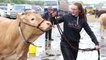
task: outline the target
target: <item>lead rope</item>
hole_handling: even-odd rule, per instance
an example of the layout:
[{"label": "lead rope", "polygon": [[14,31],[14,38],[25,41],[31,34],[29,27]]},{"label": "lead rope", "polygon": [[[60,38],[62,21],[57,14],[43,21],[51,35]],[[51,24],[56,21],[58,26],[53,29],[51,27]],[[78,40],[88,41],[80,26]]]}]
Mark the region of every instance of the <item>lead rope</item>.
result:
[{"label": "lead rope", "polygon": [[[61,37],[63,37],[70,46],[72,48],[75,50],[79,50],[86,51],[92,51],[97,49],[95,48],[91,48],[93,49],[89,48],[83,49],[79,48],[75,48],[75,47],[71,45],[67,39],[63,33],[62,35],[62,30],[60,26],[57,21],[55,22],[58,24],[56,24]],[[98,49],[97,53],[98,51],[98,60],[100,60],[100,51]],[[77,24],[79,24],[79,17],[77,17]]]},{"label": "lead rope", "polygon": [[22,40],[25,44],[30,44],[36,47],[41,47],[43,46],[38,46],[36,45],[32,42],[30,42],[26,40],[21,28],[21,21],[19,24],[19,32],[21,36]]},{"label": "lead rope", "polygon": [[77,25],[79,25],[79,15],[77,18]]}]

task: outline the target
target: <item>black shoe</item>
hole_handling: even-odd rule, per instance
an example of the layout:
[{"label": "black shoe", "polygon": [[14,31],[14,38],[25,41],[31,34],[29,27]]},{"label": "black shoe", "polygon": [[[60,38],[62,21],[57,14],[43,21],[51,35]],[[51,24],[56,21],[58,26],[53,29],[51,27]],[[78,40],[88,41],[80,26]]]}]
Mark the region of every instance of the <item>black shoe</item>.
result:
[{"label": "black shoe", "polygon": [[53,41],[55,39],[50,39],[48,40]]},{"label": "black shoe", "polygon": [[56,55],[52,54],[46,53],[47,56],[54,56]]},{"label": "black shoe", "polygon": [[44,40],[47,41],[47,39]]}]

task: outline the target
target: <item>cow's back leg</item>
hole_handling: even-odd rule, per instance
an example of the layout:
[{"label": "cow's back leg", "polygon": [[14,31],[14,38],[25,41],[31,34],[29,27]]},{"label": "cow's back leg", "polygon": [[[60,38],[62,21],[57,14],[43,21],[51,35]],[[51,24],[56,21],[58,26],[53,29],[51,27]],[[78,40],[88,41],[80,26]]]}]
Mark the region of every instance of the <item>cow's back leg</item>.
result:
[{"label": "cow's back leg", "polygon": [[103,41],[104,38],[104,28],[105,28],[101,23],[100,28],[100,36]]},{"label": "cow's back leg", "polygon": [[15,54],[4,58],[2,59],[4,60],[18,60],[17,55]]},{"label": "cow's back leg", "polygon": [[3,58],[0,54],[0,60],[3,60]]}]

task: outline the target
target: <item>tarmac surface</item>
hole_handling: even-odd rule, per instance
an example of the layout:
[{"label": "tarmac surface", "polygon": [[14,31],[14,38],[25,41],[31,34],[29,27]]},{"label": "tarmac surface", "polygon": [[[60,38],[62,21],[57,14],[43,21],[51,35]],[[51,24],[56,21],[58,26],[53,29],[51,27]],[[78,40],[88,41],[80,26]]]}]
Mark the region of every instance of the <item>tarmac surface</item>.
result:
[{"label": "tarmac surface", "polygon": [[[45,35],[44,34],[39,37],[34,43],[35,44],[38,46],[43,46],[41,47],[37,47],[36,56],[28,56],[28,60],[63,60],[63,59],[60,49],[60,43],[61,39],[60,41],[60,35],[58,31],[56,25],[54,29],[53,27],[52,36],[52,38],[55,40],[51,41],[51,49],[47,51],[45,51]],[[100,60],[106,60],[106,34],[105,35],[105,39],[103,40],[100,39],[99,28],[99,21],[98,23],[97,19],[93,19],[89,16],[88,18],[90,18],[88,22],[89,24],[89,25],[96,36],[100,44],[100,48],[101,46],[100,51]],[[77,58],[77,60],[98,60],[98,52],[96,50],[92,51],[83,51],[79,50]],[[80,41],[79,48],[94,48],[95,46],[93,42],[91,40],[87,33],[83,30],[81,32],[81,37]],[[46,55],[46,52],[52,54],[54,55],[52,56],[53,55],[50,56]],[[62,29],[62,24],[60,24],[61,26]],[[106,33],[106,32],[103,32],[105,33]]]}]

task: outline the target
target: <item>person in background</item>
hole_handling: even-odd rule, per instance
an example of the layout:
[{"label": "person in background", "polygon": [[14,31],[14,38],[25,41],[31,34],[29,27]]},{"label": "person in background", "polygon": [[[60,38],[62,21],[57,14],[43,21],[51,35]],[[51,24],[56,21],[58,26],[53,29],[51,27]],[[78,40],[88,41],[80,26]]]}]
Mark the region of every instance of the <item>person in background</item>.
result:
[{"label": "person in background", "polygon": [[[46,20],[50,21],[52,24],[53,25],[54,25],[54,21],[55,17],[53,14],[57,14],[56,13],[52,7],[49,7],[47,12],[45,14],[44,12],[43,18]],[[48,40],[46,39],[53,41],[52,36],[52,29],[48,30],[45,34],[45,40]]]},{"label": "person in background", "polygon": [[[87,21],[86,15],[83,8],[81,3],[75,2],[74,2],[70,5],[69,9],[69,13],[65,14],[57,19],[56,20],[55,24],[57,24],[63,22],[63,32],[61,38],[61,44],[60,42],[61,49],[63,56],[64,60],[76,60],[79,46],[80,38],[80,33],[83,27],[84,29],[90,37],[93,42],[94,42],[95,46],[95,47],[98,51],[100,49],[99,44],[99,42],[98,42],[96,37],[88,24]],[[71,47],[70,45],[71,43]],[[77,49],[74,49],[75,48]]]}]

